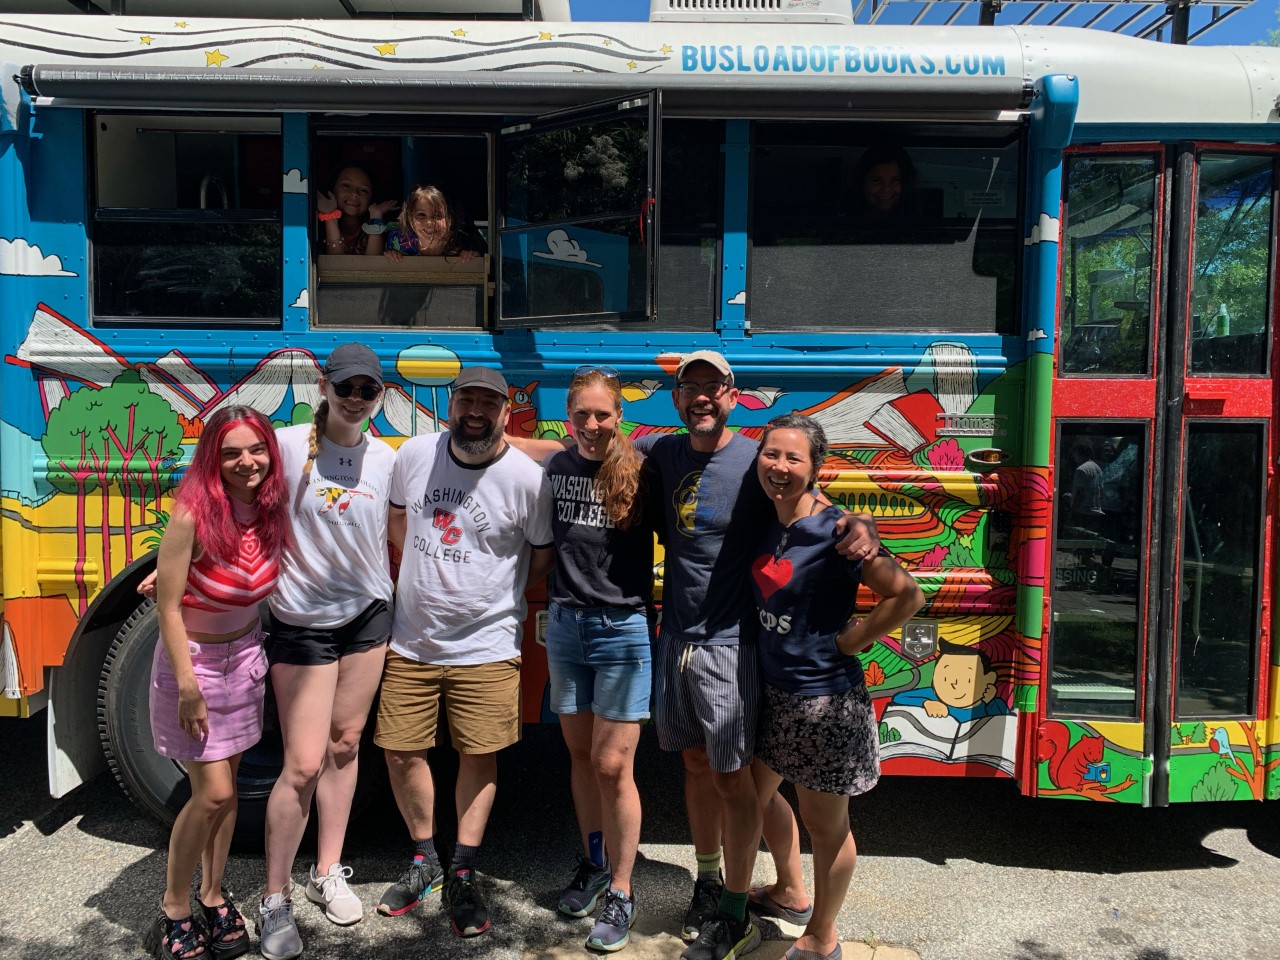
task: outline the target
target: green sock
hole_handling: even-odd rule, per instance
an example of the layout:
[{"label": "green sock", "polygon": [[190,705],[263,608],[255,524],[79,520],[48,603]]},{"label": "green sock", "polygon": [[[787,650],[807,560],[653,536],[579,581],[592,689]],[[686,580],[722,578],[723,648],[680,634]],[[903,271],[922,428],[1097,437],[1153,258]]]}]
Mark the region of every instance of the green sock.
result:
[{"label": "green sock", "polygon": [[699,879],[714,879],[719,880],[722,860],[722,851],[718,848],[715,852],[706,854],[696,853]]},{"label": "green sock", "polygon": [[746,910],[748,899],[748,892],[730,892],[727,888],[722,891],[719,902],[719,911],[723,914],[731,917],[740,922],[744,922],[746,918]]}]

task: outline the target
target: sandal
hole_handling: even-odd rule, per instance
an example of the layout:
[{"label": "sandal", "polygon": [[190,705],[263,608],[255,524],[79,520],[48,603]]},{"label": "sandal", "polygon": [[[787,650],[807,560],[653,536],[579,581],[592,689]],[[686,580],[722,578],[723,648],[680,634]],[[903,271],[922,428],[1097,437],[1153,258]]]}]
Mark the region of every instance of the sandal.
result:
[{"label": "sandal", "polygon": [[224,888],[221,892],[225,902],[216,906],[207,906],[201,902],[200,906],[205,926],[209,933],[210,949],[214,960],[232,960],[248,952],[250,947],[250,942],[244,918],[233,902],[229,892]]},{"label": "sandal", "polygon": [[202,960],[208,954],[206,936],[192,915],[175,921],[162,913],[148,929],[143,941],[144,949],[157,960]]}]

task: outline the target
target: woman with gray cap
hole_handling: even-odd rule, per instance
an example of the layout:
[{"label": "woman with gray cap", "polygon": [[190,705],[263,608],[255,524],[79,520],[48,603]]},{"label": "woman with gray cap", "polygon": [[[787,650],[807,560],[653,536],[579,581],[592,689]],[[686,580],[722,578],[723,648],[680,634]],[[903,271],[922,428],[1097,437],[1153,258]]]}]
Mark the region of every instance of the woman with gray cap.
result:
[{"label": "woman with gray cap", "polygon": [[362,919],[362,903],[346,884],[352,872],[340,860],[357,777],[357,757],[362,733],[380,679],[391,626],[392,585],[387,548],[388,497],[395,452],[387,443],[368,434],[363,427],[376,410],[383,388],[381,360],[363,344],[347,343],[332,351],[317,383],[323,393],[312,423],[280,428],[277,433],[290,494],[294,541],[282,557],[280,581],[270,600],[269,660],[284,749],[284,765],[266,806],[266,891],[260,910],[261,954],[269,960],[297,957],[304,949],[292,914],[291,871],[315,796],[318,822],[316,860],[309,873],[305,894],[336,924],[349,925]]}]

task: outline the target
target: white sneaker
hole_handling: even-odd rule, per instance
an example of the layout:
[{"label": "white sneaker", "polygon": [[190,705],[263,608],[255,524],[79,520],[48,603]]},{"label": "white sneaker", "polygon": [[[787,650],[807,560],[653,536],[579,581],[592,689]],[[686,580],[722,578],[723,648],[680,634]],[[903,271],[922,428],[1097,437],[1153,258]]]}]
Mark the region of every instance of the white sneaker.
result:
[{"label": "white sneaker", "polygon": [[361,921],[363,914],[362,903],[356,894],[350,890],[347,881],[352,875],[352,869],[335,862],[331,866],[327,875],[321,876],[317,874],[315,864],[311,866],[306,892],[307,898],[313,902],[325,907],[325,914],[330,921],[339,925],[349,925]]},{"label": "white sneaker", "polygon": [[289,895],[290,889],[287,885],[282,892],[273,894],[260,904],[258,928],[260,954],[267,960],[293,960],[303,953],[303,945],[293,918],[293,903]]}]

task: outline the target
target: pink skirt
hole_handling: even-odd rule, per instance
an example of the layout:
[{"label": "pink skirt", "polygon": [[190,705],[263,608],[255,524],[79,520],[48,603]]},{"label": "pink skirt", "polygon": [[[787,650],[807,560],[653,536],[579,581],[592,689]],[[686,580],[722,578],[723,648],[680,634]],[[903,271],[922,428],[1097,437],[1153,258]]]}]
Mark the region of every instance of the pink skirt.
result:
[{"label": "pink skirt", "polygon": [[263,631],[259,625],[242,637],[230,642],[201,643],[189,640],[189,648],[197,683],[206,702],[208,717],[208,734],[198,739],[191,736],[178,724],[178,692],[177,683],[162,641],[157,644],[153,660],[149,700],[151,726],[155,748],[160,755],[176,760],[216,761],[235,756],[257,743],[262,735],[264,698],[268,664],[263,644]]}]

